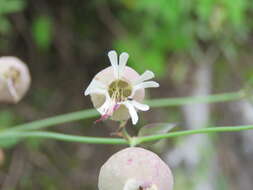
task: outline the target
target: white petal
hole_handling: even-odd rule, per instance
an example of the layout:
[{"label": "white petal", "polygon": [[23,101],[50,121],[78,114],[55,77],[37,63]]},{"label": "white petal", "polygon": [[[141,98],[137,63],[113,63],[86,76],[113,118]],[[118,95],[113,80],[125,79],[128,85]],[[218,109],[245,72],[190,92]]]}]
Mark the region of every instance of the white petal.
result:
[{"label": "white petal", "polygon": [[97,94],[106,94],[107,92],[108,91],[104,89],[100,89],[96,88],[97,89],[91,89],[89,92],[89,94],[94,94],[92,93]]},{"label": "white petal", "polygon": [[118,77],[118,68],[119,70],[118,65],[118,59],[116,51],[113,50],[108,52],[108,56],[114,71],[114,75],[117,79]]},{"label": "white petal", "polygon": [[129,57],[129,54],[125,52],[124,52],[120,54],[119,61],[118,75],[119,77],[123,74],[127,61]]},{"label": "white petal", "polygon": [[153,78],[154,78],[154,73],[151,71],[148,70],[144,72],[134,83],[134,84],[138,84],[147,80],[149,80]]},{"label": "white petal", "polygon": [[100,93],[104,94],[105,91],[106,93],[106,86],[102,83],[97,80],[92,80],[91,82],[85,91],[84,94],[86,96],[92,93]]},{"label": "white petal", "polygon": [[108,110],[112,104],[112,102],[110,98],[108,97],[107,97],[104,103],[101,107],[97,108],[98,112],[102,115],[106,114]]},{"label": "white petal", "polygon": [[159,87],[159,84],[157,82],[151,81],[146,81],[148,82],[143,82],[138,84],[134,86],[134,91],[139,90],[137,89],[148,88],[154,88]]},{"label": "white petal", "polygon": [[138,117],[137,112],[132,104],[128,101],[122,103],[127,107],[132,120],[133,125],[135,125],[138,121]]},{"label": "white petal", "polygon": [[132,105],[138,109],[138,110],[145,111],[149,110],[149,106],[145,104],[142,104],[134,100],[130,102],[132,103]]}]

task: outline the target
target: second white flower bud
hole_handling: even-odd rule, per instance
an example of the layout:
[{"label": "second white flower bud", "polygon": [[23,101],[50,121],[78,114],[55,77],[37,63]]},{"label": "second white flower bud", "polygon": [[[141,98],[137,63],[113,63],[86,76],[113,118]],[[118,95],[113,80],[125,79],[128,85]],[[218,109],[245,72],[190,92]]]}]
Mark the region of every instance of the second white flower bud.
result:
[{"label": "second white flower bud", "polygon": [[15,57],[9,56],[5,56],[7,57],[0,57],[0,102],[5,103],[16,103],[20,101],[26,93],[30,86],[31,80],[30,74],[27,66],[19,59]]}]

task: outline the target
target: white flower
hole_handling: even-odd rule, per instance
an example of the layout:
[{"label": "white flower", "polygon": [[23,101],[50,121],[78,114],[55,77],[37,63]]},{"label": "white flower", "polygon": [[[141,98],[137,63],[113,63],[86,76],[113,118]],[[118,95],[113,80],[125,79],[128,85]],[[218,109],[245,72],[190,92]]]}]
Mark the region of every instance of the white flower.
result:
[{"label": "white flower", "polygon": [[0,102],[15,103],[16,103],[21,100],[29,88],[31,80],[29,71],[27,66],[19,59],[15,57],[9,56],[5,56],[7,57],[0,57]]},{"label": "white flower", "polygon": [[111,66],[99,72],[94,78],[89,85],[85,91],[84,95],[91,95],[92,102],[102,116],[100,120],[103,120],[111,117],[111,119],[120,121],[127,120],[130,116],[133,124],[137,124],[138,120],[137,110],[145,111],[149,110],[149,106],[141,103],[140,102],[144,99],[145,93],[144,88],[152,88],[159,87],[159,83],[152,81],[146,81],[154,78],[154,73],[150,71],[145,71],[141,76],[134,70],[126,65],[127,61],[129,57],[128,53],[124,53],[120,54],[119,59],[118,58],[116,51],[110,51],[108,54],[110,60]]}]

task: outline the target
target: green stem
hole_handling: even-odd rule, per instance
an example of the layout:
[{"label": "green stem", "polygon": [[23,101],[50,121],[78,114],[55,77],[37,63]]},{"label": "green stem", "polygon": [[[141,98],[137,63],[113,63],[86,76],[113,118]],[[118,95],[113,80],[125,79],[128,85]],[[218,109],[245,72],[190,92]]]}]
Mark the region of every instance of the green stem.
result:
[{"label": "green stem", "polygon": [[128,133],[126,129],[126,127],[127,121],[121,121],[120,124],[119,129],[121,134],[123,138],[127,140],[129,142],[131,139],[131,137]]},{"label": "green stem", "polygon": [[[219,102],[232,101],[241,99],[245,97],[245,93],[242,91],[238,91],[240,92],[235,92],[219,94],[206,96],[184,97],[159,99],[149,100],[144,103],[146,103],[152,107],[158,107],[177,106],[186,104],[201,103],[210,103]],[[79,111],[52,117],[23,124],[15,126],[9,129],[7,129],[8,131],[25,130],[35,130],[44,128],[69,122],[91,118],[97,116],[98,116],[98,112],[93,109],[89,109],[87,110]]]},{"label": "green stem", "polygon": [[186,97],[172,98],[168,98],[149,100],[145,101],[149,106],[154,107],[161,107],[174,106],[178,106],[187,104],[206,103],[224,102],[229,101],[233,101],[241,99],[245,97],[245,95],[244,91],[239,91],[237,92],[225,93],[221,94],[217,94],[206,96],[202,96]]},{"label": "green stem", "polygon": [[64,114],[57,116],[51,117],[44,119],[35,121],[28,123],[23,124],[15,126],[9,129],[8,130],[8,131],[19,130],[34,130],[52,126],[60,124],[74,121],[91,118],[97,116],[98,114],[99,113],[95,110],[93,109],[89,109],[87,110],[79,111],[66,114]]},{"label": "green stem", "polygon": [[139,137],[136,140],[136,144],[138,144],[146,142],[154,141],[168,138],[184,136],[188,135],[199,134],[203,134],[207,133],[208,134],[212,133],[225,132],[234,132],[253,129],[253,125],[245,125],[243,126],[237,126],[219,127],[214,127],[206,128],[191,130],[180,131],[167,133],[165,134],[161,134],[149,136]]},{"label": "green stem", "polygon": [[52,132],[44,132],[40,131],[34,132],[25,132],[17,131],[15,132],[4,132],[0,135],[0,139],[11,138],[36,138],[53,139],[71,142],[76,142],[94,144],[128,144],[128,141],[124,140],[126,139],[118,138],[110,138],[94,137],[90,137],[71,135],[63,134]]},{"label": "green stem", "polygon": [[253,129],[253,125],[245,125],[243,126],[238,126],[220,127],[202,128],[204,129],[189,130],[173,132],[162,134],[149,136],[139,137],[134,137],[130,138],[133,140],[129,141],[128,141],[122,138],[110,138],[92,137],[88,137],[71,135],[63,134],[52,132],[40,132],[42,131],[34,132],[30,132],[14,131],[4,132],[0,133],[0,141],[1,139],[10,138],[38,138],[53,139],[71,142],[89,143],[96,144],[124,144],[132,146],[147,142],[156,141],[158,140],[170,138],[183,136],[187,135],[202,134],[206,134],[222,132],[233,132]]},{"label": "green stem", "polygon": [[128,133],[126,129],[126,127],[125,127],[123,128],[122,129],[122,134],[123,138],[127,140],[129,143],[131,141],[131,137]]}]

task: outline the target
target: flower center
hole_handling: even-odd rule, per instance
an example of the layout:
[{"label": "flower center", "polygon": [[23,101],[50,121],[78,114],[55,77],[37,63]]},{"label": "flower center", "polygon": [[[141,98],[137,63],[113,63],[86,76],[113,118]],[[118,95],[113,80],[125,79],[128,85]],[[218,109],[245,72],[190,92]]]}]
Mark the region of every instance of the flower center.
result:
[{"label": "flower center", "polygon": [[116,102],[120,102],[125,100],[130,96],[132,92],[132,88],[130,84],[125,81],[121,80],[115,80],[117,81],[113,81],[109,86],[109,93],[110,97],[116,101]]}]

